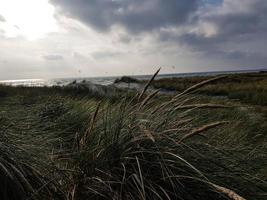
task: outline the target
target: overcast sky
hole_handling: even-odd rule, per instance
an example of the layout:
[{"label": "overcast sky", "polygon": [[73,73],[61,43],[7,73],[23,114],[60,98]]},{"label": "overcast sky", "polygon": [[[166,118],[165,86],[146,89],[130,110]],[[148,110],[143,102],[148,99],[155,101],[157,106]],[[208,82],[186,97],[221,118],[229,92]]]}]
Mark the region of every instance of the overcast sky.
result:
[{"label": "overcast sky", "polygon": [[267,0],[23,0],[0,0],[0,79],[51,78],[62,77],[123,75],[150,74],[160,67],[162,68],[161,73],[179,73],[188,72],[266,68],[267,58]]}]

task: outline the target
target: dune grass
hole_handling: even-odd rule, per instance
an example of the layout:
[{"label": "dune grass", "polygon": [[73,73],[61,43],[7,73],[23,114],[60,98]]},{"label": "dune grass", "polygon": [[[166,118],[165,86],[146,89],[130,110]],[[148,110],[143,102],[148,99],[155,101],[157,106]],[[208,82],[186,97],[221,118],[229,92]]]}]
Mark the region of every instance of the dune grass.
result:
[{"label": "dune grass", "polygon": [[[226,96],[231,99],[241,100],[242,102],[257,105],[267,105],[267,73],[246,73],[244,74],[237,74],[227,75],[227,78],[218,81],[211,84],[205,86],[198,90],[197,93],[202,94],[213,96]],[[184,78],[166,78],[155,80],[152,85],[156,88],[166,89],[166,90],[182,92],[189,87],[207,79],[207,77],[186,77]]]},{"label": "dune grass", "polygon": [[[227,199],[241,198],[260,200],[266,199],[267,183],[267,172],[266,129],[264,119],[248,110],[244,110],[231,104],[220,101],[214,102],[210,99],[199,99],[185,92],[175,98],[167,97],[162,97],[156,93],[147,94],[147,86],[141,94],[116,95],[111,99],[100,95],[54,88],[17,88],[5,86],[0,86],[0,122],[1,126],[0,135],[0,199],[119,199],[183,199],[188,200]],[[187,92],[192,93],[193,87]]]}]

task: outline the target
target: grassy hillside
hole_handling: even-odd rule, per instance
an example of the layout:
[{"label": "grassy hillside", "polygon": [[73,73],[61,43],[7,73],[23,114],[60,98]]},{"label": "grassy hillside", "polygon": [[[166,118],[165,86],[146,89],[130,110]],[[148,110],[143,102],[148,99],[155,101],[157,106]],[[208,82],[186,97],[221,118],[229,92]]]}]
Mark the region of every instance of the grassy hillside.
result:
[{"label": "grassy hillside", "polygon": [[[136,95],[130,94],[118,93],[111,98],[99,95],[57,88],[14,88],[0,85],[0,199],[137,199],[183,199],[187,200],[230,199],[229,189],[247,199],[262,200],[267,199],[267,128],[266,117],[259,113],[255,107],[248,106],[225,99],[191,94],[194,88],[176,97],[145,93]],[[207,83],[204,87],[210,87]]]}]

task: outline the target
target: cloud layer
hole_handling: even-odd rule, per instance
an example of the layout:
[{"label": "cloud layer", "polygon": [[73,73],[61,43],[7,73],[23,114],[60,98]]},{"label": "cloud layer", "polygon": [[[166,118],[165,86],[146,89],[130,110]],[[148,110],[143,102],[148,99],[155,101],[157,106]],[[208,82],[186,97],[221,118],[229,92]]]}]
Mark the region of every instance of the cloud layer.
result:
[{"label": "cloud layer", "polygon": [[171,45],[172,44],[189,47],[192,51],[202,52],[205,55],[209,54],[223,59],[238,61],[241,65],[243,58],[245,63],[254,57],[255,61],[250,64],[264,64],[267,59],[266,51],[267,47],[257,46],[262,42],[266,43],[267,27],[267,0],[202,0],[172,0],[168,1],[162,0],[138,0],[134,1],[130,0],[79,0],[75,1],[69,0],[50,0],[57,8],[60,14],[79,20],[86,25],[101,32],[110,32],[113,26],[119,26],[125,29],[128,33],[125,42],[131,41],[128,39],[139,34],[147,33],[157,38],[159,42],[167,42]]},{"label": "cloud layer", "polygon": [[187,21],[191,13],[195,12],[198,7],[199,0],[168,0],[166,3],[166,0],[95,0],[75,0],[77,1],[69,0],[52,0],[51,2],[57,7],[60,13],[77,19],[90,26],[100,31],[108,31],[114,25],[121,25],[129,31],[132,32],[139,32],[148,31],[171,26],[184,23]]},{"label": "cloud layer", "polygon": [[64,59],[63,56],[54,54],[49,54],[51,55],[47,55],[43,56],[44,59],[54,61],[59,60],[63,60]]},{"label": "cloud layer", "polygon": [[5,18],[0,14],[0,22],[6,22]]},{"label": "cloud layer", "polygon": [[[53,7],[47,17],[55,19],[57,23],[57,30],[48,33],[44,36],[30,41],[22,35],[10,34],[6,33],[23,31],[23,26],[18,31],[15,23],[11,24],[7,15],[5,19],[1,14],[5,14],[0,8],[0,79],[18,78],[25,78],[85,76],[94,76],[153,73],[158,67],[162,67],[162,73],[227,70],[262,68],[266,67],[267,59],[267,0],[262,0],[74,0],[48,0]],[[29,16],[31,20],[35,16]]]}]

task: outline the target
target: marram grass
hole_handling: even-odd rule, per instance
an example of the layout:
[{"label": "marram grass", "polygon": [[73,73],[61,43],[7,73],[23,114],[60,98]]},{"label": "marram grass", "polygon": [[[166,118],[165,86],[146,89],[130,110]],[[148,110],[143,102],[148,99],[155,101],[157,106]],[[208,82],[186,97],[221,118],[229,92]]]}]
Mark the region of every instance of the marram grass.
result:
[{"label": "marram grass", "polygon": [[[146,95],[147,89],[155,77],[156,73],[140,94],[116,98],[112,101],[108,101],[104,96],[88,97],[83,98],[66,95],[66,91],[62,91],[58,88],[13,88],[1,86],[0,90],[4,95],[0,99],[1,116],[0,114],[1,131],[0,148],[1,152],[0,159],[0,199],[65,199],[69,200],[90,199],[106,199],[123,200],[138,199],[142,200],[159,199],[205,200],[228,199],[236,200],[251,199],[262,200],[266,198],[267,183],[264,179],[251,174],[242,166],[241,161],[245,157],[237,155],[242,148],[236,145],[236,150],[231,149],[231,155],[225,150],[208,143],[206,138],[216,135],[224,129],[229,128],[235,123],[228,119],[215,120],[203,123],[196,122],[196,118],[201,118],[200,114],[192,115],[192,109],[229,109],[229,106],[199,102],[187,104],[188,94],[196,89],[217,79],[202,82],[179,94],[174,98],[162,101],[156,91]],[[11,93],[5,90],[15,91]]]}]

